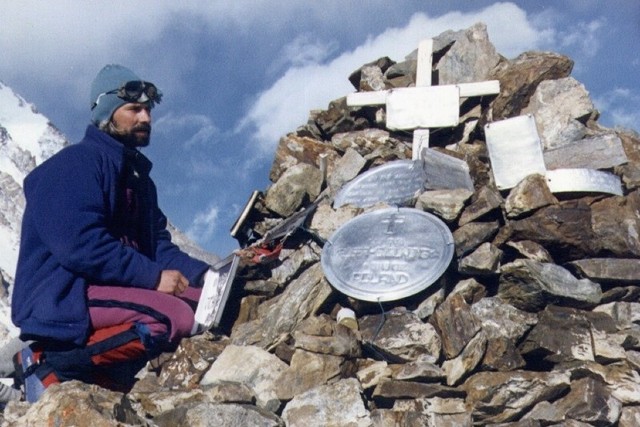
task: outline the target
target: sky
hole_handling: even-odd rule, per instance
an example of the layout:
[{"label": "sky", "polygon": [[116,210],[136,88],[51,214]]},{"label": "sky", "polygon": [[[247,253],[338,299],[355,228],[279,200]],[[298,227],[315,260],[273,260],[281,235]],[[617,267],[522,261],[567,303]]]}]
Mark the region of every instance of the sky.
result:
[{"label": "sky", "polygon": [[384,55],[400,62],[424,40],[446,31],[465,29],[477,22],[485,22],[491,41],[502,55],[510,59],[528,50],[544,50],[565,54],[575,61],[572,76],[585,85],[601,114],[600,124],[640,130],[640,2],[636,0],[546,0],[502,2],[478,0],[327,0],[229,1],[119,0],[87,2],[83,0],[29,1],[0,0],[0,80],[36,107],[73,143],[81,139],[89,120],[89,85],[99,70],[111,62],[127,66],[144,79],[155,83],[165,95],[153,112],[152,144],[142,151],[155,163],[151,174],[159,189],[160,205],[170,221],[208,251],[224,256],[238,246],[228,233],[253,190],[265,191],[270,183],[268,177],[278,140],[307,121],[310,110],[327,108],[329,102],[355,90],[348,81],[349,73]]}]

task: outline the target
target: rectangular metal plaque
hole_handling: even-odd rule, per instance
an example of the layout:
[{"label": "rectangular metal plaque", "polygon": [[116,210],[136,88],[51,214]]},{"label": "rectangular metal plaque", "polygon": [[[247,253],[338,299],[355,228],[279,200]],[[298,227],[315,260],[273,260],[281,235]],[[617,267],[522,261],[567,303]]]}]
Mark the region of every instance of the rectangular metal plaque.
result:
[{"label": "rectangular metal plaque", "polygon": [[453,85],[441,86],[402,88],[392,90],[389,94],[386,101],[386,128],[394,130],[408,130],[421,128],[453,127],[459,124],[459,105],[460,99],[458,87]]},{"label": "rectangular metal plaque", "polygon": [[542,147],[533,115],[526,115],[507,119],[485,125],[485,136],[495,182],[498,189],[510,189],[517,185],[522,179],[531,174],[544,174],[546,170],[543,156]]},{"label": "rectangular metal plaque", "polygon": [[618,176],[610,173],[591,169],[556,169],[545,172],[549,190],[554,193],[565,192],[592,192],[605,193],[617,195],[623,195],[621,181]]},{"label": "rectangular metal plaque", "polygon": [[239,261],[239,257],[232,254],[212,267],[214,274],[210,274],[204,284],[201,295],[195,314],[195,320],[200,326],[201,330],[206,330],[214,326],[218,326],[222,316],[236,272]]},{"label": "rectangular metal plaque", "polygon": [[425,172],[425,188],[430,190],[441,189],[454,189],[463,188],[473,191],[474,189],[468,164],[465,161],[429,148],[425,148],[422,152],[422,156]]}]

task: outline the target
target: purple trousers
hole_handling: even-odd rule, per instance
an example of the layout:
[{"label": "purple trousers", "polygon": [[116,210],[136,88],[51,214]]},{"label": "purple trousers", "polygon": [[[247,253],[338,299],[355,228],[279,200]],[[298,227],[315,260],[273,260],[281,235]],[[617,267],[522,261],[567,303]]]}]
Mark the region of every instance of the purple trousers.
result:
[{"label": "purple trousers", "polygon": [[153,337],[167,336],[169,343],[176,344],[180,339],[191,335],[194,324],[194,314],[201,292],[201,288],[188,287],[186,291],[178,296],[162,293],[158,291],[140,288],[130,287],[95,285],[90,285],[88,289],[89,311],[93,329],[100,329],[125,323],[135,323],[145,325]]}]

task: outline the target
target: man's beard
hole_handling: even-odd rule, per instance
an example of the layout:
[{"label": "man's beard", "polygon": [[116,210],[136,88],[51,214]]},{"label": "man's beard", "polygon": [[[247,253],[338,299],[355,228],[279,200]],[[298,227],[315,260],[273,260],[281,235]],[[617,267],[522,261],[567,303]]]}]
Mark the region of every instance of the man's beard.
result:
[{"label": "man's beard", "polygon": [[[105,130],[105,132],[125,145],[131,147],[144,147],[148,146],[150,142],[151,126],[146,124],[141,124],[134,127],[128,131],[120,130],[112,120]],[[137,133],[137,132],[146,131],[146,135]]]}]

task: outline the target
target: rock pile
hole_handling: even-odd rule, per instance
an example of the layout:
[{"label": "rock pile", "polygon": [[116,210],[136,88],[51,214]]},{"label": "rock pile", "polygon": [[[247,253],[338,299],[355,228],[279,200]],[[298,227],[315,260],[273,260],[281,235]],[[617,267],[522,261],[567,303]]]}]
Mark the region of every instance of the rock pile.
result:
[{"label": "rock pile", "polygon": [[[464,31],[444,33],[434,39],[433,76],[439,85],[499,79],[499,95],[467,99],[460,105],[460,126],[431,131],[430,148],[468,163],[474,188],[432,188],[417,195],[409,205],[440,217],[451,229],[455,243],[454,261],[437,282],[411,297],[383,303],[360,302],[339,292],[328,283],[320,263],[323,243],[349,219],[380,207],[362,208],[349,205],[333,208],[332,199],[345,183],[367,170],[394,160],[411,159],[411,133],[386,130],[384,106],[347,107],[345,98],[333,101],[326,110],[311,112],[308,123],[280,139],[270,176],[273,184],[256,202],[246,220],[254,236],[260,237],[292,215],[316,202],[305,224],[286,238],[277,261],[240,269],[220,329],[183,341],[176,353],[148,365],[130,394],[115,393],[74,382],[51,387],[37,404],[10,403],[4,413],[4,425],[48,423],[58,425],[118,425],[415,426],[519,425],[524,426],[640,426],[640,171],[640,136],[633,132],[603,128],[597,122],[598,114],[583,86],[570,76],[573,61],[559,54],[529,51],[509,61],[497,54],[488,39],[484,25],[478,24]],[[549,168],[592,168],[615,173],[623,184],[623,196],[589,192],[552,194],[543,175],[531,174],[509,191],[496,188],[483,130],[485,124],[525,114],[534,115]],[[359,92],[414,86],[416,53],[399,63],[383,57],[361,68],[348,77]],[[336,322],[337,311],[349,307],[357,314],[357,329]]]}]

